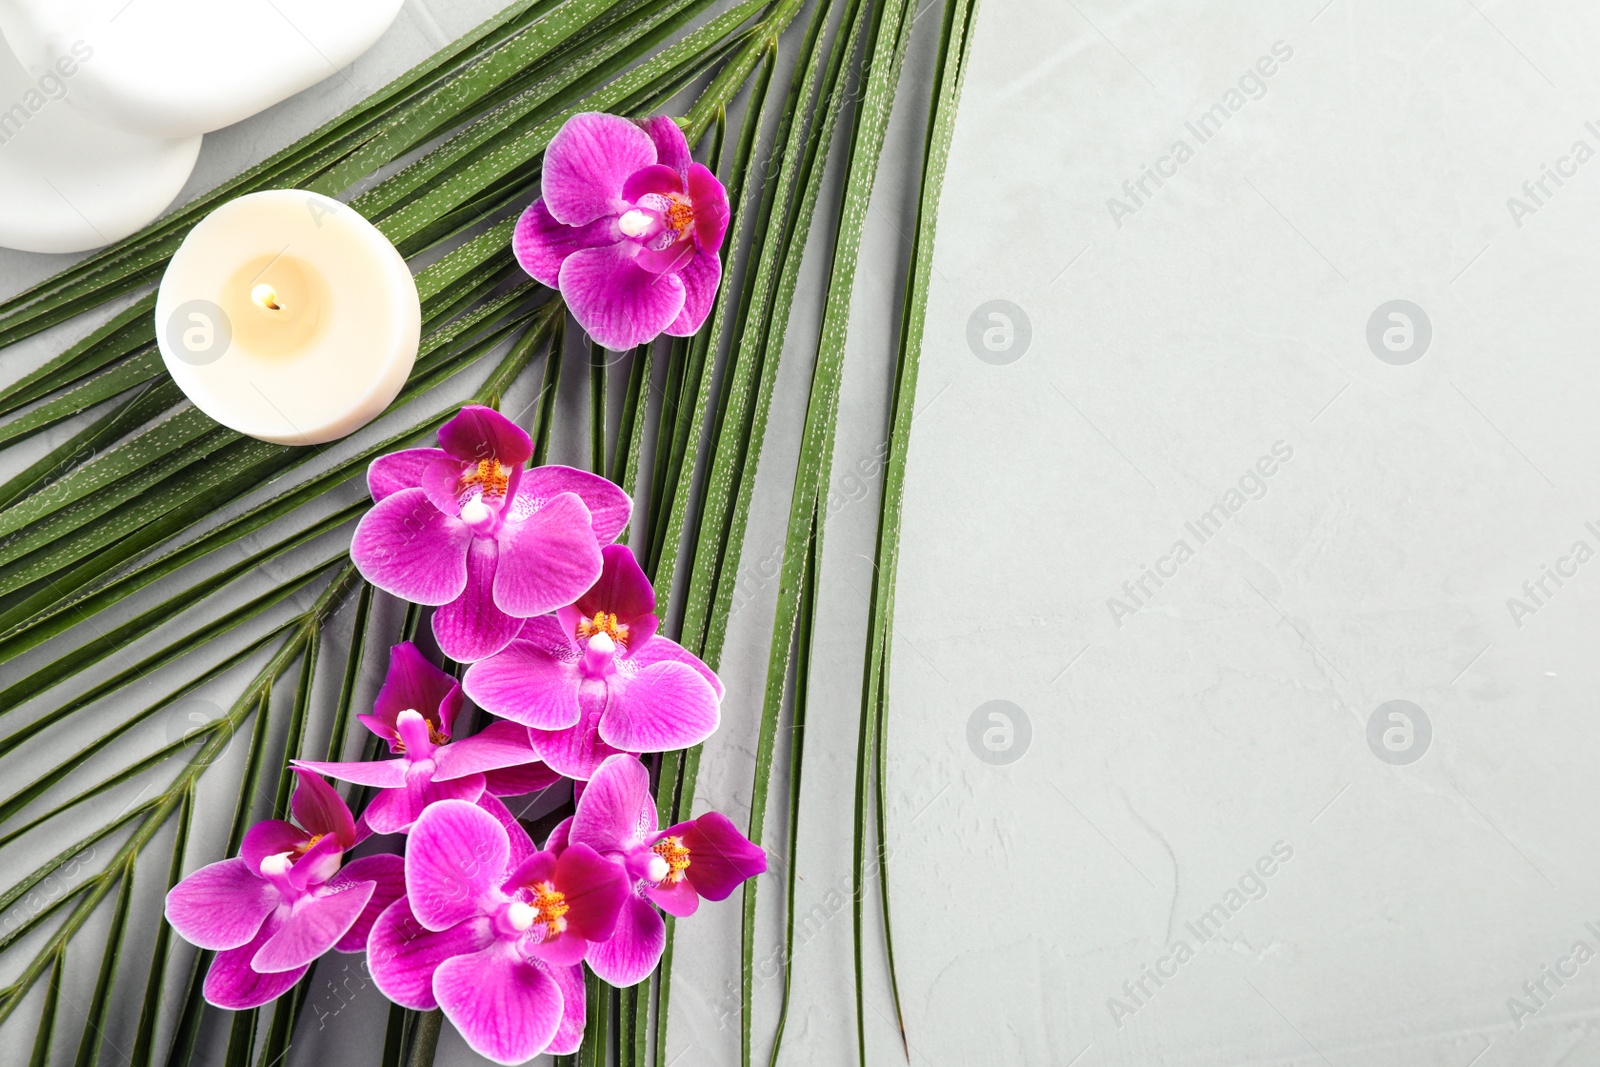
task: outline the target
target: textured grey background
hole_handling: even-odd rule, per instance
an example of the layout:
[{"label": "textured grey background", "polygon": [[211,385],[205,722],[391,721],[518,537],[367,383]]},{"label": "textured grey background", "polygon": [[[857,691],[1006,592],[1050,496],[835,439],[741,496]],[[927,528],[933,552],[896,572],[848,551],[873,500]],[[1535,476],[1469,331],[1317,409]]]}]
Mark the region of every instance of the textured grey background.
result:
[{"label": "textured grey background", "polygon": [[[1447,1066],[1599,1064],[1600,963],[1588,958],[1560,987],[1544,976],[1582,943],[1600,952],[1600,865],[1593,846],[1596,563],[1562,564],[1578,541],[1599,552],[1593,347],[1600,161],[1572,162],[1576,141],[1600,153],[1599,11],[1576,1],[988,0],[982,12],[945,190],[907,491],[892,688],[890,850],[901,981],[914,1064]],[[905,195],[921,122],[914,109],[897,115],[863,250],[833,481],[801,831],[800,930],[785,1063],[851,1062],[850,798],[891,315],[911,222]],[[774,585],[814,321],[792,330],[743,566],[748,594],[729,629],[725,726],[706,753],[700,801],[743,819]],[[495,5],[413,0],[380,46],[338,77],[206,142],[192,190],[208,187],[357,99]],[[737,903],[730,900],[680,925],[671,1056],[681,1065],[737,1063]],[[377,1039],[382,1012],[370,988],[343,1009],[328,987],[305,1034],[311,1063]],[[1415,303],[1432,326],[1428,347],[1381,360],[1368,341],[1369,318],[1394,299]],[[758,1057],[776,1009],[780,882],[769,878],[757,949]],[[1420,706],[1431,726],[1399,763],[1369,745],[1369,719],[1393,699]],[[900,1060],[881,961],[869,956],[869,1028],[877,1063]],[[4,254],[0,287],[11,290],[58,267],[53,258]],[[906,85],[925,85],[936,14],[920,21]],[[1532,599],[1522,588],[1558,566],[1573,572]],[[823,260],[814,248],[801,301],[816,299]],[[448,1035],[440,1064],[473,1061]],[[1188,527],[1221,501],[1211,534]],[[1217,905],[1220,930],[1192,928]],[[1165,163],[1180,138],[1192,156]]]}]

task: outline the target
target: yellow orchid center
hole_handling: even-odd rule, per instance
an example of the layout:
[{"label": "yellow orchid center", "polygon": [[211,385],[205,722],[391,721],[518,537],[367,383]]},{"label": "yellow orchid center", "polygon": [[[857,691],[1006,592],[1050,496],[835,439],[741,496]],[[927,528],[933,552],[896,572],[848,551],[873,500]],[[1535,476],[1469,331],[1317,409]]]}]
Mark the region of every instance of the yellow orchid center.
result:
[{"label": "yellow orchid center", "polygon": [[690,865],[690,851],[679,836],[670,836],[654,845],[651,850],[667,862],[668,872],[664,880],[668,884],[676,884],[683,880]]},{"label": "yellow orchid center", "polygon": [[535,921],[546,925],[549,930],[558,933],[565,929],[564,917],[571,906],[565,902],[565,895],[554,887],[551,881],[542,881],[531,886],[532,898],[528,905],[535,911]]},{"label": "yellow orchid center", "polygon": [[616,614],[598,611],[592,616],[580,620],[577,630],[577,636],[587,638],[601,633],[605,634],[619,645],[626,645],[629,629],[627,625],[619,622]]},{"label": "yellow orchid center", "polygon": [[692,204],[688,201],[676,195],[669,194],[669,203],[663,214],[663,220],[666,226],[673,230],[681,236],[694,222],[694,212]]},{"label": "yellow orchid center", "polygon": [[301,858],[313,848],[327,835],[320,833],[314,834],[306,841],[295,846],[292,851],[291,863]]},{"label": "yellow orchid center", "polygon": [[511,469],[492,458],[477,461],[476,467],[461,477],[458,492],[464,494],[477,487],[482,498],[503,498],[508,491]]}]

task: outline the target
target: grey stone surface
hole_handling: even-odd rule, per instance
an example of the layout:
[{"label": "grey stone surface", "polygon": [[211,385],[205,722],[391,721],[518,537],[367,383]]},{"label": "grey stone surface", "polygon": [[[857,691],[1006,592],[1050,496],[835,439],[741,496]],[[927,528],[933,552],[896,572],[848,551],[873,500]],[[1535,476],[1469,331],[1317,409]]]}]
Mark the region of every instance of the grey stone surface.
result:
[{"label": "grey stone surface", "polygon": [[[1592,823],[1600,511],[1592,457],[1599,386],[1589,328],[1600,274],[1588,237],[1599,225],[1598,11],[1572,0],[1517,5],[1479,0],[1166,2],[991,0],[983,7],[945,189],[907,486],[889,731],[890,875],[907,1032],[915,1064],[1492,1066],[1600,1063],[1600,905]],[[834,471],[801,824],[795,988],[783,1063],[853,1063],[850,836],[860,672],[887,374],[920,115],[898,114],[863,248]],[[743,566],[747,589],[729,629],[726,726],[706,751],[700,803],[744,818],[774,584],[815,320],[802,316],[791,333]],[[192,188],[203,189],[296,136],[473,22],[493,3],[410,2],[379,48],[340,76],[207,141]],[[737,901],[681,923],[671,1050],[679,1066],[738,1063]],[[301,1049],[316,1063],[379,1040],[382,1006],[368,987],[349,1006],[321,990]],[[757,940],[757,1057],[776,1017],[780,882],[768,879]],[[869,895],[868,1028],[875,1063],[901,1059]],[[11,290],[58,267],[54,259],[1,255],[0,288]],[[936,16],[919,20],[906,86],[926,84]],[[813,247],[801,302],[818,298],[824,261]],[[447,1034],[440,1064],[474,1060]],[[582,426],[581,391],[563,399]]]}]

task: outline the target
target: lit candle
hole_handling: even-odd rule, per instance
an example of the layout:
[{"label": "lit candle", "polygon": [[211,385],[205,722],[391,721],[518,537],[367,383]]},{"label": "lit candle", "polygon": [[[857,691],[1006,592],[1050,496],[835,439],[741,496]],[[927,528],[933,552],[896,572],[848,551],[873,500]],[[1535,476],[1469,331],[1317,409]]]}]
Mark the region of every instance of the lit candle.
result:
[{"label": "lit candle", "polygon": [[325,196],[301,190],[275,190],[238,197],[199,222],[175,253],[160,284],[155,311],[158,343],[169,373],[196,406],[224,425],[262,440],[299,445],[327,442],[349,434],[381,414],[402,388],[414,363],[420,336],[420,304],[413,278],[395,247],[360,214]]}]

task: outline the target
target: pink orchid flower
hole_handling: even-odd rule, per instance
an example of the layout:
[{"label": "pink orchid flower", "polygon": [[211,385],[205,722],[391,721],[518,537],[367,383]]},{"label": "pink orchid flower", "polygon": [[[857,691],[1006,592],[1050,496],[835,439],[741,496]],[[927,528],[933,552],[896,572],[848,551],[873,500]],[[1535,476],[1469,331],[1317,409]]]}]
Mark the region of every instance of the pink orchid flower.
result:
[{"label": "pink orchid flower", "polygon": [[540,757],[557,773],[583,781],[610,755],[672,750],[700,743],[718,726],[723,687],[713,671],[679,644],[656,634],[655,593],[629,548],[617,544],[603,549],[603,567],[598,581],[573,604],[552,615],[529,619],[518,637],[499,653],[471,666],[462,680],[466,692],[484,709],[527,726]]},{"label": "pink orchid flower", "polygon": [[632,502],[621,489],[597,475],[558,465],[523,470],[533,451],[529,435],[495,410],[471,404],[439,429],[439,449],[410,449],[377,458],[369,467],[368,482],[376,506],[359,521],[350,554],[363,576],[375,586],[411,602],[438,607],[432,622],[440,648],[451,658],[466,663],[499,651],[516,635],[524,620],[572,602],[601,572],[600,546],[612,542],[628,522]]},{"label": "pink orchid flower", "polygon": [[689,336],[700,328],[711,308],[721,277],[720,249],[731,217],[726,190],[708,168],[692,161],[684,134],[670,118],[661,115],[640,123],[604,113],[582,113],[569,119],[548,145],[543,166],[542,194],[521,216],[513,236],[513,251],[524,269],[537,280],[560,291],[575,319],[597,343],[618,352],[654,340],[658,335]]},{"label": "pink orchid flower", "polygon": [[476,802],[486,791],[494,795],[514,795],[546,788],[561,777],[539,762],[523,726],[496,721],[474,736],[453,741],[453,724],[464,700],[458,681],[428,662],[410,641],[393,647],[386,680],[378,695],[373,713],[357,716],[368,729],[386,741],[397,758],[383,761],[320,762],[296,760],[292,764],[333,778],[379,789],[361,816],[371,830],[381,834],[407,832],[429,803],[447,798]]},{"label": "pink orchid flower", "polygon": [[608,757],[583,790],[572,820],[552,834],[552,847],[565,837],[567,849],[587,848],[611,860],[627,872],[633,887],[610,939],[590,945],[586,959],[594,973],[616,987],[634,986],[655,969],[665,945],[665,925],[653,904],[680,918],[695,913],[700,899],[725,900],[743,881],[767,871],[766,855],[721,814],[712,812],[658,833],[656,803],[649,791],[649,771],[632,754]]},{"label": "pink orchid flower", "polygon": [[173,887],[166,897],[165,914],[176,933],[200,948],[217,950],[202,989],[207,1002],[225,1009],[245,1009],[267,1003],[291,989],[314,961],[332,947],[344,952],[360,952],[378,915],[403,893],[403,860],[390,854],[367,856],[341,865],[343,853],[357,842],[356,826],[347,806],[332,786],[308,771],[298,770],[299,784],[292,798],[292,812],[299,825],[277,819],[259,822],[244,835],[239,856],[202,867]]},{"label": "pink orchid flower", "polygon": [[610,937],[628,890],[624,872],[586,846],[571,845],[560,854],[537,850],[514,818],[457,800],[444,800],[428,806],[411,830],[405,861],[405,895],[387,908],[374,925],[368,944],[368,966],[378,988],[395,1003],[420,1011],[440,1007],[475,1051],[499,1064],[518,1064],[544,1051],[566,1053],[577,1050],[583,1027],[583,983],[579,964],[591,942]]}]

